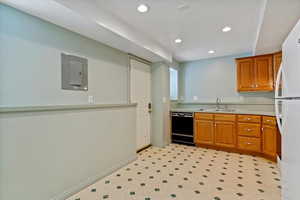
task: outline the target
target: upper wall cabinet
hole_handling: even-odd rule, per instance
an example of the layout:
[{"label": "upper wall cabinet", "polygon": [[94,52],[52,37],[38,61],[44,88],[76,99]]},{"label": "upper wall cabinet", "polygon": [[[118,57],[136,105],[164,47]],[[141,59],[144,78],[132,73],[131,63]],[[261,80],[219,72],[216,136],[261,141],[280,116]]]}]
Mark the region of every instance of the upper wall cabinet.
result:
[{"label": "upper wall cabinet", "polygon": [[274,83],[276,82],[277,76],[282,60],[282,52],[277,52],[279,53],[275,53],[273,57],[273,65],[274,79]]},{"label": "upper wall cabinet", "polygon": [[272,55],[269,55],[265,56],[261,56],[254,58],[255,64],[254,68],[255,70],[254,76],[255,82],[255,91],[270,91],[274,90],[273,71],[273,57]]},{"label": "upper wall cabinet", "polygon": [[253,90],[255,86],[254,73],[254,60],[251,58],[247,58],[243,59],[237,60],[237,65],[238,91],[251,91]]},{"label": "upper wall cabinet", "polygon": [[[275,57],[272,53],[267,55],[264,55],[244,58],[240,58],[236,59],[237,67],[237,87],[239,92],[243,92],[264,91],[274,91],[274,80],[275,75],[274,72],[277,72],[278,68],[277,63],[278,57],[275,63]],[[276,66],[274,65],[276,62]]]}]

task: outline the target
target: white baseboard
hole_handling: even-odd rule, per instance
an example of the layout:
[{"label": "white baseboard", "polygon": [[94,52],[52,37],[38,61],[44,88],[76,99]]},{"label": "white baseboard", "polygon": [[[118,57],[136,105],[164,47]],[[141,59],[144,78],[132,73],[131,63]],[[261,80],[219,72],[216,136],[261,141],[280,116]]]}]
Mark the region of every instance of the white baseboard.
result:
[{"label": "white baseboard", "polygon": [[105,170],[103,170],[94,176],[88,178],[84,181],[72,187],[60,194],[50,199],[51,200],[64,200],[79,192],[85,188],[93,184],[104,177],[123,167],[137,159],[137,155],[133,155],[135,156],[131,156],[131,157],[121,161],[114,166]]}]

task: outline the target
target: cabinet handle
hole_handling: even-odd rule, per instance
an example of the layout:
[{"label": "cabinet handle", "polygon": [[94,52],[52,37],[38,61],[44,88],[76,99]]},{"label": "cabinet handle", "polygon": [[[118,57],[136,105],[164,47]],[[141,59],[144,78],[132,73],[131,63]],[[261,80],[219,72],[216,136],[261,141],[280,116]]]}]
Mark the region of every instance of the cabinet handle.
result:
[{"label": "cabinet handle", "polygon": [[250,132],[251,131],[253,130],[251,129],[246,129],[246,131]]},{"label": "cabinet handle", "polygon": [[248,142],[245,144],[250,145],[253,143]]},{"label": "cabinet handle", "polygon": [[248,121],[252,119],[251,118],[247,118]]},{"label": "cabinet handle", "polygon": [[271,120],[266,120],[266,122],[271,122]]}]

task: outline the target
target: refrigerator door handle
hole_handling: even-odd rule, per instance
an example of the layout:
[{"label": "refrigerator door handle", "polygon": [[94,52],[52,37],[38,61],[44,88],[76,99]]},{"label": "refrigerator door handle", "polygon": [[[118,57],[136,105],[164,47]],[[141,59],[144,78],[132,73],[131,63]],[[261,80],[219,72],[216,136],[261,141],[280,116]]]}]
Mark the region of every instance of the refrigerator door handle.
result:
[{"label": "refrigerator door handle", "polygon": [[282,87],[282,82],[281,84],[282,80],[281,82],[282,78],[283,68],[282,62],[278,71],[278,73],[276,78],[275,91],[275,98],[280,98],[282,97],[282,93],[280,96],[279,93],[280,87]]},{"label": "refrigerator door handle", "polygon": [[282,136],[283,134],[282,120],[282,116],[283,117],[281,112],[280,111],[279,106],[281,105],[282,107],[282,102],[284,101],[280,100],[275,100],[275,107],[276,119],[280,133],[281,133]]}]

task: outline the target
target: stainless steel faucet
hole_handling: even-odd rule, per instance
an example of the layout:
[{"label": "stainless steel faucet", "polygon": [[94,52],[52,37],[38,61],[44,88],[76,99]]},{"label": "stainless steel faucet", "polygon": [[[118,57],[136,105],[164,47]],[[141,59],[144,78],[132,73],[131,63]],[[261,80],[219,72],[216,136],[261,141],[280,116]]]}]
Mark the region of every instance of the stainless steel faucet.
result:
[{"label": "stainless steel faucet", "polygon": [[221,98],[217,97],[216,102],[216,109],[219,110],[220,108]]}]

